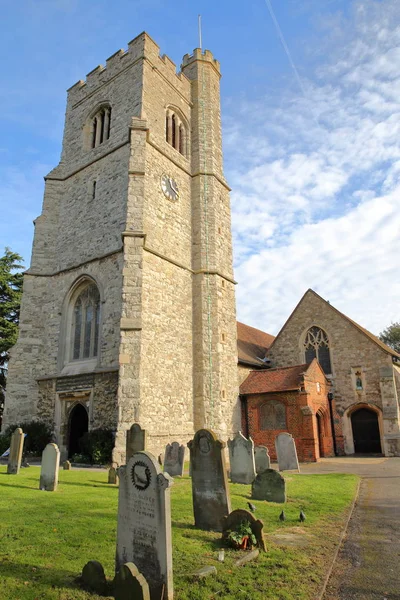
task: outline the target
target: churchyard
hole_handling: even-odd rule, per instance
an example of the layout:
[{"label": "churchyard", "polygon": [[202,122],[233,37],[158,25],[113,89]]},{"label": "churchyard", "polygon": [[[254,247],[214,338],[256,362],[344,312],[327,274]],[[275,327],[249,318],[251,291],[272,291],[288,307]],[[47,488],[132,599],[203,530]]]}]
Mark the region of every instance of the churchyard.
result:
[{"label": "churchyard", "polygon": [[[234,563],[247,552],[230,548],[222,543],[220,533],[195,528],[192,501],[192,484],[186,465],[184,477],[175,477],[170,489],[171,500],[173,596],[176,600],[225,599],[280,600],[313,598],[320,589],[337,544],[357,487],[357,478],[352,475],[303,475],[291,472],[285,474],[287,502],[279,504],[252,499],[250,484],[229,483],[231,510],[248,508],[248,500],[256,506],[255,517],[263,521],[266,552],[261,552],[255,560],[239,567]],[[57,491],[49,492],[39,490],[40,469],[36,467],[22,468],[18,475],[7,475],[7,466],[0,466],[0,507],[1,511],[0,534],[0,598],[18,600],[73,600],[88,599],[97,600],[101,597],[81,589],[77,580],[86,562],[96,560],[102,562],[108,581],[114,577],[119,487],[108,483],[108,472],[100,470],[60,470]],[[217,571],[202,580],[193,576],[200,568],[212,565]],[[298,521],[301,509],[308,517],[303,524]],[[283,507],[287,519],[283,522],[278,519]]]}]

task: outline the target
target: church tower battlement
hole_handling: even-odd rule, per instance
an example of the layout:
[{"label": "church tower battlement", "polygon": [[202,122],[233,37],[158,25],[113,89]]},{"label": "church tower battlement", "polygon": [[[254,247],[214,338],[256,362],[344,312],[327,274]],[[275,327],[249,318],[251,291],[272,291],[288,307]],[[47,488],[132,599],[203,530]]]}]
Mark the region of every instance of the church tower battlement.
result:
[{"label": "church tower battlement", "polygon": [[64,455],[71,455],[79,448],[79,435],[86,430],[108,427],[117,435],[113,459],[120,463],[124,460],[125,432],[135,421],[148,431],[149,449],[158,452],[171,440],[187,442],[198,427],[211,426],[224,438],[239,429],[235,300],[229,191],[223,171],[220,101],[220,67],[211,52],[198,49],[183,58],[180,74],[168,56],[160,56],[158,45],[144,32],[129,43],[127,51],[119,51],[69,89],[62,151],[60,164],[47,175],[42,212],[36,221],[31,265],[25,277],[19,338],[10,363],[4,424],[37,417],[52,424]]}]

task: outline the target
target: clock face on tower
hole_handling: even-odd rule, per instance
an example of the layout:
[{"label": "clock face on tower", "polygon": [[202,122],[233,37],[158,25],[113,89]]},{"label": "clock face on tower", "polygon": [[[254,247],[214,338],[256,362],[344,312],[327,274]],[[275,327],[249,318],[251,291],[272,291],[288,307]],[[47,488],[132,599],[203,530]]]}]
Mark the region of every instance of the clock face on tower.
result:
[{"label": "clock face on tower", "polygon": [[175,180],[171,177],[165,174],[163,174],[161,178],[161,187],[163,192],[166,197],[172,200],[178,200],[179,194],[178,186]]}]

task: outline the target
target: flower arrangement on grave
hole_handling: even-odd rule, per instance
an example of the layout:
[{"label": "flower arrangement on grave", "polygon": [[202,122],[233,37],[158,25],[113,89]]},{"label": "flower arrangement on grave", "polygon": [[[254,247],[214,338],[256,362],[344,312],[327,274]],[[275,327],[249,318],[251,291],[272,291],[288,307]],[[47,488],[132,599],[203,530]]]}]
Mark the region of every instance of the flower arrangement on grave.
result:
[{"label": "flower arrangement on grave", "polygon": [[250,522],[248,520],[244,520],[239,523],[235,529],[229,531],[227,537],[228,542],[236,549],[249,549],[253,546],[256,546],[257,542],[256,538],[252,530]]}]

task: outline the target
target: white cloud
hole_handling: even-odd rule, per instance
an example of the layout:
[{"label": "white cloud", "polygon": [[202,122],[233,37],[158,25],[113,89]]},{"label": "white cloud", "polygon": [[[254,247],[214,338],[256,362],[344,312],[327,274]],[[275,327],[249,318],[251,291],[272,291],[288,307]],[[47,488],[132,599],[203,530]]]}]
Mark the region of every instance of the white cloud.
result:
[{"label": "white cloud", "polygon": [[400,212],[398,208],[400,193],[400,74],[398,68],[400,56],[400,14],[395,0],[354,2],[354,16],[332,35],[333,47],[325,46],[327,61],[304,83],[308,98],[286,91],[278,101],[272,97],[244,99],[237,112],[231,110],[225,142],[228,153],[228,179],[233,187],[232,202],[238,305],[238,315],[241,320],[275,334],[306,289],[310,286],[344,312],[376,333],[393,320],[399,320],[400,286],[396,263],[400,248]]}]

